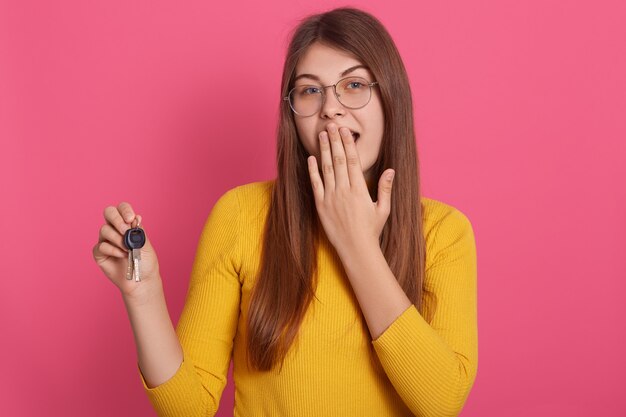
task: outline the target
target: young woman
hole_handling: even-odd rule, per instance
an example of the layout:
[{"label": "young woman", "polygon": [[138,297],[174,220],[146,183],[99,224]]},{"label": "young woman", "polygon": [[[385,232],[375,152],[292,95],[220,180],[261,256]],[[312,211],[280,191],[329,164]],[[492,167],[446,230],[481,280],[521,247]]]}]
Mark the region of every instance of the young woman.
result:
[{"label": "young woman", "polygon": [[175,331],[166,307],[157,258],[149,239],[141,250],[142,282],[126,281],[127,253],[122,241],[123,232],[142,221],[128,203],[107,207],[94,257],[105,274],[122,292],[136,340],[138,356],[138,372],[151,403],[160,416],[213,416],[217,411],[232,356],[234,362],[235,416],[450,416],[460,414],[477,374],[477,271],[475,242],[471,223],[461,211],[440,201],[421,197],[410,88],[404,65],[388,32],[375,17],[354,8],[340,8],[302,20],[291,37],[282,77],[277,154],[278,174],[275,180],[240,185],[224,193],[213,207],[200,237],[184,308]]}]

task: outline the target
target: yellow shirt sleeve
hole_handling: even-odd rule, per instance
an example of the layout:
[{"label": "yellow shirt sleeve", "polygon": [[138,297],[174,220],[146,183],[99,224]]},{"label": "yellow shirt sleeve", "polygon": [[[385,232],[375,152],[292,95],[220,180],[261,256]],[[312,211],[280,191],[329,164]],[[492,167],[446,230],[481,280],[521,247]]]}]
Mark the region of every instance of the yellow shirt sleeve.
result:
[{"label": "yellow shirt sleeve", "polygon": [[462,212],[448,205],[443,205],[447,209],[434,229],[434,233],[426,239],[428,249],[425,282],[425,309],[432,314],[431,323],[427,322],[412,304],[372,343],[384,369],[395,389],[406,404],[416,416],[455,416],[460,413],[476,378],[478,358],[477,339],[477,264],[475,238],[471,223]]},{"label": "yellow shirt sleeve", "polygon": [[225,387],[239,315],[241,283],[239,277],[239,271],[241,267],[239,205],[235,189],[231,189],[221,196],[215,204],[205,224],[200,237],[190,279],[189,287],[184,307],[175,329],[183,350],[184,360],[174,376],[157,387],[149,388],[137,364],[137,366],[144,388],[153,407],[161,417],[171,417],[212,416],[216,414],[221,396]]}]

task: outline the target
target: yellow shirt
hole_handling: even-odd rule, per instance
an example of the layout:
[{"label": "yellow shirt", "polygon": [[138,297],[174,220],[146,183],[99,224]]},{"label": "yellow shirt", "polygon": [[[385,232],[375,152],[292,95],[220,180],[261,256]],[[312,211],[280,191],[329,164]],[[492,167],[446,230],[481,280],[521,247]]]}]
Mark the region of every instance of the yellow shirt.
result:
[{"label": "yellow shirt", "polygon": [[[467,217],[458,209],[435,200],[422,197],[427,255],[425,289],[434,295],[424,296],[424,317],[432,317],[428,323],[412,304],[375,340],[370,339],[367,326],[340,260],[331,244],[323,240],[318,249],[319,281],[317,285],[314,315],[307,311],[295,343],[287,354],[282,371],[252,372],[246,366],[244,337],[251,291],[260,260],[263,227],[269,205],[272,180],[241,185],[225,192],[214,205],[201,233],[191,275],[186,301],[176,329],[184,354],[182,365],[169,380],[156,387],[149,388],[138,366],[137,370],[150,401],[159,416],[214,416],[225,386],[232,353],[234,363],[235,417],[417,416],[455,416],[459,414],[473,385],[477,371],[477,261],[473,229]],[[377,371],[369,361],[371,342],[384,371]]]}]

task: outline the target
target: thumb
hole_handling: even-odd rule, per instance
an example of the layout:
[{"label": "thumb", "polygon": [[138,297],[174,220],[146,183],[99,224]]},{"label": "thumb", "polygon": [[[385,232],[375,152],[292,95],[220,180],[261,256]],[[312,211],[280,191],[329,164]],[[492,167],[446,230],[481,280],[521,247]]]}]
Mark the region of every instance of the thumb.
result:
[{"label": "thumb", "polygon": [[383,174],[379,180],[379,185],[377,205],[378,209],[387,214],[390,212],[391,204],[391,196],[393,180],[395,174],[395,170],[386,170]]}]

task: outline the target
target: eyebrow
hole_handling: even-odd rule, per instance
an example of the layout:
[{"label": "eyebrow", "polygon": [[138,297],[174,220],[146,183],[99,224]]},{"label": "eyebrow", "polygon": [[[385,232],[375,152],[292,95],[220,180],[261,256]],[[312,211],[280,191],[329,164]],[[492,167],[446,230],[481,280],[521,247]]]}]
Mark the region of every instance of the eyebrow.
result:
[{"label": "eyebrow", "polygon": [[[340,73],[341,78],[342,77],[353,71],[357,69],[362,68],[368,69],[368,67],[364,65],[360,64],[359,65],[353,66],[347,69]],[[311,74],[301,74],[297,76],[296,76],[294,80],[292,81],[294,82],[301,78],[308,78],[321,82],[320,78],[318,76]]]}]

